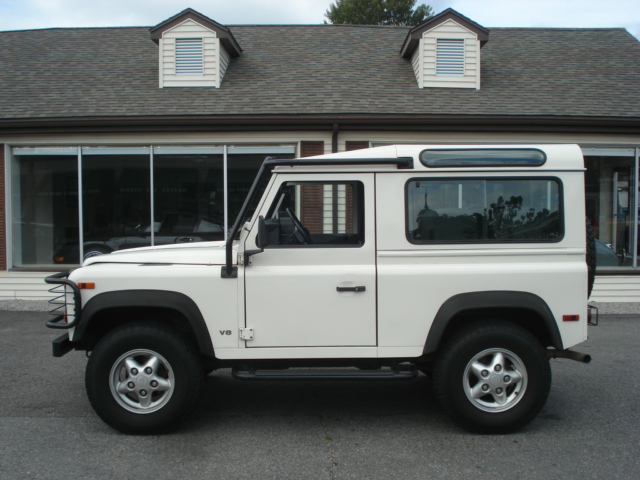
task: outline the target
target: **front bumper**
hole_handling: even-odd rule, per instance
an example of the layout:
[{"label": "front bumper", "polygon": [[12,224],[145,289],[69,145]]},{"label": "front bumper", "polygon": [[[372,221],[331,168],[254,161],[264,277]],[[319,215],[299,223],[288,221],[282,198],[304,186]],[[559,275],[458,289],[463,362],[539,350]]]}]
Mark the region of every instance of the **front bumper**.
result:
[{"label": "front bumper", "polygon": [[54,357],[61,357],[70,351],[74,349],[74,344],[69,339],[68,333],[66,333],[52,341],[52,353]]},{"label": "front bumper", "polygon": [[[78,286],[72,281],[68,279],[70,271],[49,276],[44,279],[46,283],[55,285],[48,291],[57,295],[57,296],[48,302],[54,307],[49,313],[56,317],[46,323],[46,327],[54,329],[69,329],[75,327],[80,320],[81,314],[81,295]],[[69,293],[66,288],[71,289],[72,302],[69,301]],[[73,307],[73,313],[70,312],[70,307]]]},{"label": "front bumper", "polygon": [[[46,322],[46,327],[54,329],[69,329],[75,327],[80,320],[81,314],[81,297],[79,288],[74,282],[68,279],[70,272],[64,272],[46,277],[45,282],[55,286],[49,291],[58,295],[49,302],[54,307],[50,314],[54,315],[54,318]],[[70,340],[68,332],[52,341],[52,353],[54,357],[60,357],[64,355],[75,348],[74,343]]]}]

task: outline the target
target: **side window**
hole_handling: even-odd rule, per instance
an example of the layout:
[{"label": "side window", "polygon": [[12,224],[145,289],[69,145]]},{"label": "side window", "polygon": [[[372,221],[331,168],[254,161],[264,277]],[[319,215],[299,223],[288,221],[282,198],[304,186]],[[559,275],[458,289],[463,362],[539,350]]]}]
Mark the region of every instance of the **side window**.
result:
[{"label": "side window", "polygon": [[268,247],[317,246],[359,246],[364,244],[364,185],[360,182],[286,182],[281,187],[273,203],[265,220],[268,237]]},{"label": "side window", "polygon": [[561,188],[559,180],[550,178],[522,179],[497,178],[493,179],[413,179],[406,184],[407,238],[412,243],[484,242],[488,243],[511,242],[550,242],[559,241],[563,235]]}]

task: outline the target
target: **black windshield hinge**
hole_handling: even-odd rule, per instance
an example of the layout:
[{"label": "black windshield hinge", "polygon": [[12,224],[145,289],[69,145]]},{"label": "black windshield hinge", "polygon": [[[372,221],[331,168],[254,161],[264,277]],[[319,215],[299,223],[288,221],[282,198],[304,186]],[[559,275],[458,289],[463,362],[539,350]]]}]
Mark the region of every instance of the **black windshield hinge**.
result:
[{"label": "black windshield hinge", "polygon": [[229,272],[227,266],[222,266],[221,271],[221,278],[237,278],[238,276],[238,267],[236,266],[232,266]]}]

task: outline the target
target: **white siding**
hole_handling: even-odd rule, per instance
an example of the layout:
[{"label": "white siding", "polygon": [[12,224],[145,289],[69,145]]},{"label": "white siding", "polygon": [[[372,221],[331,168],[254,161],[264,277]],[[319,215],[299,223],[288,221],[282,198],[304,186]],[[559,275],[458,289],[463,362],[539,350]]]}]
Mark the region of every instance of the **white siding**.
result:
[{"label": "white siding", "polygon": [[597,276],[592,294],[589,300],[595,302],[640,302],[640,276],[631,276],[618,275],[614,276]]},{"label": "white siding", "polygon": [[422,38],[419,42],[419,46],[413,54],[411,62],[415,73],[419,88],[423,88],[423,56],[422,52],[423,50],[423,42]]},{"label": "white siding", "polygon": [[334,212],[334,208],[333,185],[325,185],[323,189],[323,233],[346,233],[346,203],[346,189],[344,185],[338,185],[336,198],[337,202],[336,211],[338,216],[337,221],[337,225],[338,231],[334,230],[334,220],[333,216]]},{"label": "white siding", "polygon": [[[417,51],[421,52],[422,70],[421,75],[423,87],[464,88],[480,89],[480,43],[475,34],[452,20],[447,21],[424,33]],[[461,77],[437,76],[437,44],[438,40],[462,40],[464,44],[464,73]]]},{"label": "white siding", "polygon": [[[188,20],[165,32],[159,42],[160,68],[160,88],[171,87],[196,87],[200,86],[211,87],[219,87],[221,78],[218,57],[220,49],[219,40],[215,32],[206,28],[189,18]],[[203,43],[203,51],[204,73],[200,75],[192,75],[184,76],[176,74],[176,42],[178,38],[187,39],[201,38]]]},{"label": "white siding", "polygon": [[0,272],[0,300],[49,300],[54,296],[47,291],[52,287],[44,282],[44,278],[49,275],[53,274],[53,272],[46,273],[36,272]]},{"label": "white siding", "polygon": [[219,81],[221,85],[223,79],[229,64],[230,60],[230,56],[222,46],[219,46]]}]

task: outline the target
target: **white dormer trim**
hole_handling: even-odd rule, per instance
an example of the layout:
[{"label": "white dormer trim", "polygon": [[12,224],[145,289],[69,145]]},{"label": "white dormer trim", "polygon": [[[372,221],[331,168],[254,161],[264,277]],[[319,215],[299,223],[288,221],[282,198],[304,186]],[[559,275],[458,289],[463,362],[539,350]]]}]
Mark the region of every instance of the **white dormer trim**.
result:
[{"label": "white dormer trim", "polygon": [[400,53],[403,58],[410,59],[419,88],[459,88],[480,89],[480,49],[489,39],[489,30],[449,8],[418,26],[411,29],[404,42]]},{"label": "white dormer trim", "polygon": [[[417,77],[420,88],[438,87],[443,88],[469,88],[480,89],[480,41],[476,34],[453,20],[449,19],[430,30],[424,32],[419,47],[414,54],[419,56],[422,66],[421,79]],[[438,71],[438,42],[448,40],[462,41],[463,47],[463,73],[459,75],[444,74]]]},{"label": "white dormer trim", "polygon": [[[225,71],[229,61],[229,55],[221,44],[216,32],[200,24],[192,19],[188,18],[177,25],[163,32],[159,42],[159,88],[174,87],[209,87],[220,88]],[[176,68],[176,40],[202,40],[202,73],[194,71],[187,75],[184,71],[178,72]],[[194,55],[193,60],[197,60]]]}]

